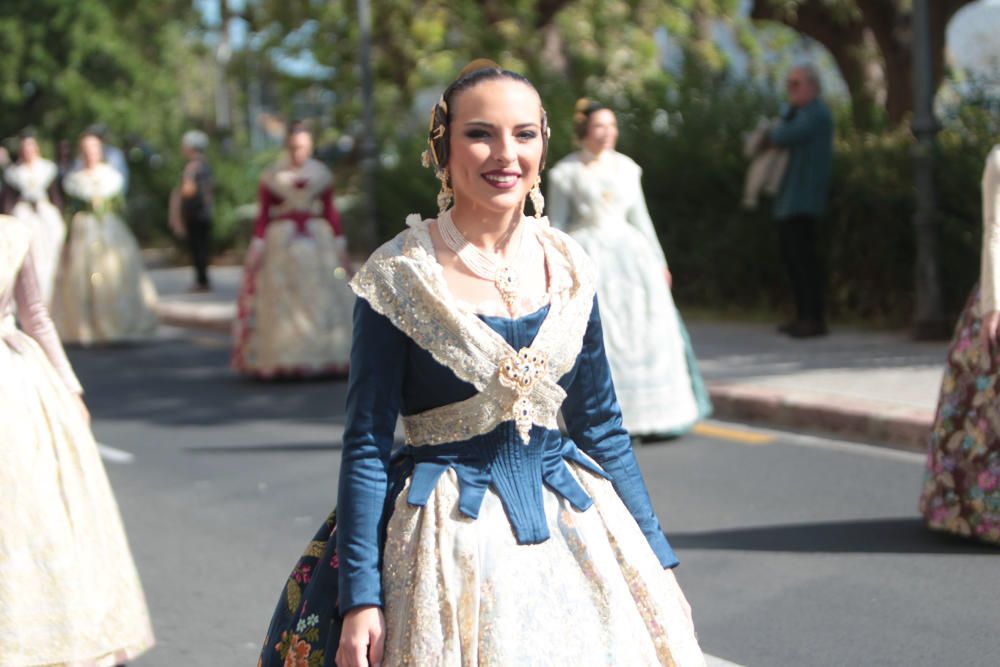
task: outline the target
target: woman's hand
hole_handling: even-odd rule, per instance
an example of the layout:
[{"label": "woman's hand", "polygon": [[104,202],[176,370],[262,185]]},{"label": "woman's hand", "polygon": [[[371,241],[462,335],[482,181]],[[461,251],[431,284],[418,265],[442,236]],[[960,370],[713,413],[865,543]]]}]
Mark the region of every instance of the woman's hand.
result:
[{"label": "woman's hand", "polygon": [[340,642],[335,659],[337,667],[379,667],[383,658],[385,622],[382,610],[378,607],[369,606],[356,608],[349,611],[344,619]]},{"label": "woman's hand", "polygon": [[995,311],[982,315],[980,332],[982,343],[987,352],[991,357],[996,350],[997,344],[998,328],[1000,328],[1000,311]]},{"label": "woman's hand", "polygon": [[667,283],[668,289],[672,290],[673,283],[672,274],[668,267],[665,270],[665,279]]}]

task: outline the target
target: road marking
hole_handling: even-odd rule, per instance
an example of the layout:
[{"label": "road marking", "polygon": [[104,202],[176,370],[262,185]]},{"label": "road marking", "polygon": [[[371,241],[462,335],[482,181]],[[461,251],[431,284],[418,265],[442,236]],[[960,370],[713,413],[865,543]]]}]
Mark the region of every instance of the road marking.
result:
[{"label": "road marking", "polygon": [[102,459],[110,463],[125,464],[132,463],[135,458],[133,454],[110,446],[98,443],[98,449]]},{"label": "road marking", "polygon": [[705,653],[707,667],[743,667],[743,666],[733,662],[714,656]]},{"label": "road marking", "polygon": [[[772,438],[772,442],[838,451],[844,451],[876,458],[894,460],[913,464],[924,465],[926,458],[925,454],[878,445],[855,442],[832,438],[732,423],[709,420],[698,424],[708,426],[734,430],[734,426],[747,433]],[[693,432],[699,433],[697,425]],[[726,438],[720,434],[719,438]]]},{"label": "road marking", "polygon": [[775,435],[768,434],[746,427],[735,427],[712,420],[708,422],[701,422],[695,425],[692,431],[696,435],[719,438],[753,445],[761,445],[773,443],[776,439]]}]

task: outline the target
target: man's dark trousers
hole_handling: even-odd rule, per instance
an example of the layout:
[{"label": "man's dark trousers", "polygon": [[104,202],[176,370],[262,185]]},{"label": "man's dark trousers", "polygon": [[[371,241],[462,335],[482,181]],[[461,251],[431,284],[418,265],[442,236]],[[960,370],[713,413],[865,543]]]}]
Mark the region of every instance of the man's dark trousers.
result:
[{"label": "man's dark trousers", "polygon": [[801,214],[778,220],[781,255],[786,267],[794,297],[796,309],[796,319],[801,322],[825,324],[825,270],[817,248],[817,220],[815,216]]},{"label": "man's dark trousers", "polygon": [[211,254],[211,246],[212,224],[211,220],[196,219],[191,221],[185,221],[188,243],[196,276],[196,284],[200,287],[206,288],[210,286],[208,270]]}]

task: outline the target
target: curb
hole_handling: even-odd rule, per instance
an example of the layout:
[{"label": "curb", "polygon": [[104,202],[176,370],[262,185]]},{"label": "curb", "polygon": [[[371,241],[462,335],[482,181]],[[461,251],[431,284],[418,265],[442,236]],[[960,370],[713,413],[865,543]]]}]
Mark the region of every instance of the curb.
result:
[{"label": "curb", "polygon": [[224,333],[230,333],[236,310],[235,304],[210,303],[206,304],[194,304],[160,301],[155,308],[160,323],[164,325]]},{"label": "curb", "polygon": [[933,412],[923,409],[885,404],[875,407],[869,402],[840,396],[816,394],[804,397],[759,386],[719,383],[709,385],[708,389],[714,408],[714,417],[773,427],[807,431],[922,453],[926,451],[927,438],[933,422]]}]

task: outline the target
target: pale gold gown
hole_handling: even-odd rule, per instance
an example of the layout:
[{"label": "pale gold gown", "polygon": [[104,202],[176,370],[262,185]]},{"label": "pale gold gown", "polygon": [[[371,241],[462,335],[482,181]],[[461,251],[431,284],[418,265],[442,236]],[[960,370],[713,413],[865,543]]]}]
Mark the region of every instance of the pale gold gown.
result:
[{"label": "pale gold gown", "polygon": [[157,319],[154,309],[157,298],[155,288],[146,272],[136,239],[117,212],[121,205],[123,178],[117,170],[102,162],[96,167],[73,172],[65,178],[64,188],[68,196],[83,208],[69,220],[69,236],[53,298],[52,315],[63,343],[87,344],[148,339],[156,333]]},{"label": "pale gold gown", "polygon": [[[4,667],[42,666],[107,667],[132,659],[153,645],[153,638],[147,608],[114,498],[90,429],[73,394],[82,390],[67,360],[43,304],[28,249],[31,231],[13,218],[0,215],[0,424],[4,465],[0,465],[0,664]],[[15,309],[21,328],[15,326]]]}]

